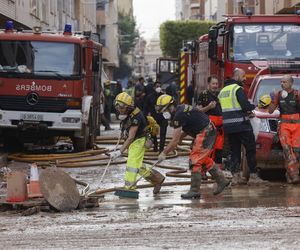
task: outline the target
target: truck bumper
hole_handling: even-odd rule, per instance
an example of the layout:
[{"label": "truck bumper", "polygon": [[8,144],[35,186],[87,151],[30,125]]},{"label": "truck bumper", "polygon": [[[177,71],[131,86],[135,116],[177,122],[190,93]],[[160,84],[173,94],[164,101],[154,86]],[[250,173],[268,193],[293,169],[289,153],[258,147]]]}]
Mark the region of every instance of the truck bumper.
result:
[{"label": "truck bumper", "polygon": [[28,128],[39,128],[41,124],[49,130],[57,130],[76,131],[80,131],[82,127],[82,114],[80,110],[68,110],[63,113],[40,112],[20,111],[10,111],[0,110],[0,128],[3,129],[7,128],[10,129],[20,129],[25,130]]},{"label": "truck bumper", "polygon": [[280,142],[275,143],[273,140],[274,136],[274,133],[270,133],[260,132],[257,139],[256,144],[256,155],[258,167],[262,169],[283,169],[284,167],[284,161],[282,149],[280,143]]}]

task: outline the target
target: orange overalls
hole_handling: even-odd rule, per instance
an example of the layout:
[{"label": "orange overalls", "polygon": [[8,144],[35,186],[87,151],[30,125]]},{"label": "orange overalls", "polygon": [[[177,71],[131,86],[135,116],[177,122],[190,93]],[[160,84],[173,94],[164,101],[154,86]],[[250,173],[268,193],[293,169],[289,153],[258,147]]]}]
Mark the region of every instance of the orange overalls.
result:
[{"label": "orange overalls", "polygon": [[212,157],[217,164],[220,165],[222,164],[222,151],[224,143],[224,136],[223,121],[222,116],[217,116],[209,115],[209,118],[214,125],[215,125],[217,132],[217,136],[216,141],[212,155]]},{"label": "orange overalls", "polygon": [[202,92],[201,92],[198,99],[197,104],[202,106],[203,107],[208,106],[211,101],[215,101],[217,102],[217,106],[213,109],[212,109],[205,113],[209,116],[210,121],[215,125],[217,132],[217,137],[215,145],[211,156],[215,163],[219,165],[220,168],[222,168],[222,151],[224,143],[224,133],[223,126],[222,111],[217,95],[213,94],[210,91],[206,90]]},{"label": "orange overalls", "polygon": [[211,122],[207,127],[202,130],[196,137],[193,144],[191,152],[189,157],[192,164],[193,165],[192,172],[200,172],[203,174],[210,170],[213,166],[214,165],[214,161],[211,157],[211,156],[213,152],[217,134],[216,135],[216,130],[213,124]]},{"label": "orange overalls", "polygon": [[281,98],[280,90],[275,96],[274,105],[279,107],[280,111],[279,128],[279,138],[283,149],[284,157],[286,162],[287,172],[292,181],[298,179],[299,169],[300,143],[300,116],[299,112],[300,106],[300,93],[296,90],[291,91],[286,98]]}]

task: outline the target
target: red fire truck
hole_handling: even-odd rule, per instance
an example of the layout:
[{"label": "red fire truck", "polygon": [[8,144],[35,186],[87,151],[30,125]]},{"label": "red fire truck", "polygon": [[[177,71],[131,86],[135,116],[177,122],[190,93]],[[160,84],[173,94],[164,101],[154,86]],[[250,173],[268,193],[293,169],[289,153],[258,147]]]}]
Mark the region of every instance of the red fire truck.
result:
[{"label": "red fire truck", "polygon": [[93,39],[91,32],[73,33],[71,25],[66,24],[64,32],[43,32],[36,26],[33,31],[20,31],[14,30],[12,22],[8,21],[5,30],[0,30],[0,133],[5,145],[20,142],[38,142],[42,139],[48,139],[57,136],[68,136],[72,139],[75,150],[81,151],[92,146],[95,136],[99,133],[100,109],[101,52],[102,46]]},{"label": "red fire truck", "polygon": [[[266,94],[276,86],[276,89],[280,88],[280,77],[285,71],[277,72],[277,78],[270,73],[261,71],[259,78],[255,78],[261,69],[260,64],[266,65],[270,60],[275,61],[289,61],[290,65],[294,61],[299,61],[300,55],[300,48],[298,44],[300,40],[300,15],[278,15],[254,16],[249,12],[244,16],[227,16],[224,22],[221,22],[211,27],[208,34],[201,36],[197,42],[191,43],[182,50],[192,57],[186,61],[194,62],[188,67],[192,73],[195,89],[198,93],[207,88],[207,77],[210,75],[215,75],[219,78],[219,82],[223,83],[225,79],[230,78],[234,69],[240,68],[246,71],[247,81],[244,90],[248,93],[251,100],[257,103],[258,93],[262,93]],[[257,117],[262,118],[262,126],[257,141],[257,153],[258,159],[263,167],[270,168],[273,162],[272,155],[276,154],[282,160],[282,154],[277,154],[281,149],[279,144],[272,141],[276,133],[278,112],[268,116],[257,111],[256,113]],[[300,74],[292,70],[293,75]],[[287,67],[285,73],[291,72]],[[250,88],[253,84],[261,87],[254,87]],[[262,85],[259,84],[263,78]],[[264,77],[265,73],[269,75]],[[261,92],[262,88],[266,90]],[[269,76],[270,80],[266,81]]]},{"label": "red fire truck", "polygon": [[246,16],[227,16],[224,22],[221,22],[211,27],[208,34],[201,36],[198,41],[195,54],[193,55],[196,59],[194,66],[195,82],[198,92],[206,88],[206,83],[208,75],[217,75],[221,83],[225,79],[230,78],[232,73],[235,68],[240,68],[246,71],[247,83],[244,88],[247,93],[254,78],[260,69],[253,64],[253,61],[266,61],[270,59],[291,59],[299,57],[300,51],[297,47],[297,42],[300,38],[300,15],[275,15],[253,16],[249,11]]}]

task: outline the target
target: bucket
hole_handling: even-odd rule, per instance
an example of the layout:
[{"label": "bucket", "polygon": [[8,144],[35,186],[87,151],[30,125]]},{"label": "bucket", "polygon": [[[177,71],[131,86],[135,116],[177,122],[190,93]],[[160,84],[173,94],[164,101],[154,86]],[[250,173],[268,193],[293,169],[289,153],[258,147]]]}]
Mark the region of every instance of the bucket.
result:
[{"label": "bucket", "polygon": [[23,172],[19,171],[15,171],[7,174],[7,194],[6,201],[9,202],[22,202],[26,200],[27,198],[27,187],[26,183],[27,175]]}]

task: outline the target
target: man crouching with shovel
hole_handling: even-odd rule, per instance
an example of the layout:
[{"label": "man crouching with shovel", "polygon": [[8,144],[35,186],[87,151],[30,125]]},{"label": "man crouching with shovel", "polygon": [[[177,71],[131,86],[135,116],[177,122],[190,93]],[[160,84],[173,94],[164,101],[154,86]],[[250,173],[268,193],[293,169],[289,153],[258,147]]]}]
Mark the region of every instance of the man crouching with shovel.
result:
[{"label": "man crouching with shovel", "polygon": [[128,148],[128,154],[127,165],[125,175],[125,184],[124,188],[117,190],[114,194],[120,197],[137,198],[139,193],[136,189],[137,177],[138,174],[148,181],[154,186],[153,193],[155,194],[159,193],[162,184],[165,178],[162,174],[152,168],[147,168],[143,162],[145,150],[146,134],[145,129],[148,124],[147,120],[139,108],[135,107],[132,97],[125,92],[121,92],[116,98],[114,104],[116,109],[119,113],[119,119],[121,119],[121,131],[125,140],[124,144],[122,145],[120,149],[110,154],[111,159],[114,160],[118,158]]},{"label": "man crouching with shovel", "polygon": [[223,173],[211,158],[216,140],[217,133],[213,123],[211,123],[207,115],[195,108],[184,104],[177,106],[173,98],[168,95],[162,95],[157,99],[156,108],[158,112],[162,113],[165,119],[171,119],[172,115],[173,119],[174,130],[172,139],[163,152],[159,155],[158,160],[160,162],[166,159],[167,154],[176,148],[177,145],[187,134],[194,138],[192,149],[189,157],[192,164],[191,179],[191,186],[189,191],[185,194],[180,195],[184,199],[200,199],[201,172],[205,173],[207,171],[211,174],[212,178],[217,182],[217,187],[213,194],[216,195],[222,192],[231,182],[225,178]]}]

